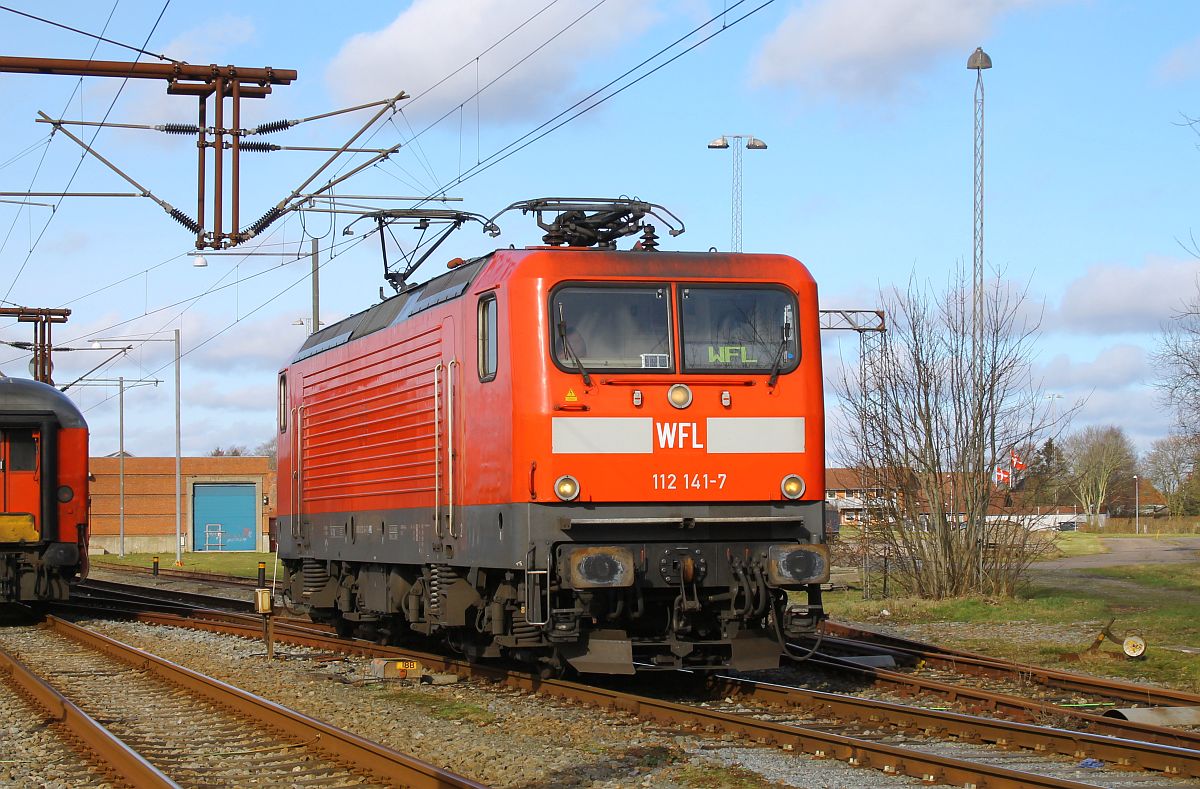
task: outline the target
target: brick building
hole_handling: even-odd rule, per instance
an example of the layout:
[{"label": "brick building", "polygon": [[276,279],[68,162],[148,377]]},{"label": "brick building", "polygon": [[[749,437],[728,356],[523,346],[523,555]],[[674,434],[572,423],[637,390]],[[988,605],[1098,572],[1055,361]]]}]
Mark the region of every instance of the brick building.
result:
[{"label": "brick building", "polygon": [[[254,456],[182,457],[180,530],[183,551],[224,550],[268,550],[268,527],[275,510],[275,475],[268,457]],[[174,457],[124,457],[124,515],[125,553],[148,552],[174,553],[176,521]],[[89,464],[91,475],[91,552],[119,552],[121,513],[121,459],[117,457],[92,457]]]}]

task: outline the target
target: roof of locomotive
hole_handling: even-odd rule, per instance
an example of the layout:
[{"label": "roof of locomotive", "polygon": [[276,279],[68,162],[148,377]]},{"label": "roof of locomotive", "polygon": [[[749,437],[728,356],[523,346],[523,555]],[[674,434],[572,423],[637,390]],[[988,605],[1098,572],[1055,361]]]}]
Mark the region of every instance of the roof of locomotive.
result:
[{"label": "roof of locomotive", "polygon": [[491,256],[487,255],[470,261],[424,283],[413,286],[359,313],[352,315],[309,336],[291,361],[295,363],[393,325],[429,308],[461,296]]},{"label": "roof of locomotive", "polygon": [[6,414],[37,412],[53,412],[62,428],[87,428],[86,422],[80,410],[69,397],[52,386],[32,380],[0,376],[0,419]]},{"label": "roof of locomotive", "polygon": [[[449,271],[423,283],[411,286],[403,291],[363,311],[350,316],[309,336],[291,360],[293,364],[401,322],[427,309],[462,296],[468,289],[472,282],[497,252],[614,252],[597,248],[563,247],[528,247],[515,250],[499,250],[458,265]],[[642,256],[648,255],[674,260],[710,256],[712,252],[652,251],[619,250],[616,254]]]}]

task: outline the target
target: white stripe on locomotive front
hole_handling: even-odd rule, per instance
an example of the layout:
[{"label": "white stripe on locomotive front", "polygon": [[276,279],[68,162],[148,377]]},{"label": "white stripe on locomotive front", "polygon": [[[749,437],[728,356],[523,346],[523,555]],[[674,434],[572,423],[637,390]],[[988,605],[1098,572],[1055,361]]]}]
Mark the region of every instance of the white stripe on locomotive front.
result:
[{"label": "white stripe on locomotive front", "polygon": [[[682,431],[662,429],[678,427],[675,423],[662,423],[658,432],[660,448],[668,449],[690,447],[714,454],[778,453],[798,454],[805,452],[806,434],[804,417],[710,417],[705,420],[706,437],[698,437],[694,430],[695,423],[685,423]],[[651,417],[552,417],[552,453],[557,454],[652,454],[655,450],[655,423]],[[691,436],[686,432],[691,427]]]}]

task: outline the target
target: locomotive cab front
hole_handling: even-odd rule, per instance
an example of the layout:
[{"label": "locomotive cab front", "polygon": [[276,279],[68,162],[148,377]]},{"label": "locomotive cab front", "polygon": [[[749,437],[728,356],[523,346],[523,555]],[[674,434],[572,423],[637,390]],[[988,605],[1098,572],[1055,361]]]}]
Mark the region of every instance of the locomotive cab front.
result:
[{"label": "locomotive cab front", "polygon": [[[514,424],[514,467],[529,470],[527,495],[532,504],[524,619],[543,626],[563,657],[578,670],[621,674],[638,668],[757,668],[777,666],[782,640],[813,630],[822,617],[819,584],[828,579],[828,554],[823,542],[823,416],[815,285],[801,263],[782,256],[548,250],[530,253],[508,288],[515,315],[538,315],[542,353],[513,354]],[[535,343],[513,319],[514,345]],[[788,591],[807,597],[801,605],[788,605]]]}]

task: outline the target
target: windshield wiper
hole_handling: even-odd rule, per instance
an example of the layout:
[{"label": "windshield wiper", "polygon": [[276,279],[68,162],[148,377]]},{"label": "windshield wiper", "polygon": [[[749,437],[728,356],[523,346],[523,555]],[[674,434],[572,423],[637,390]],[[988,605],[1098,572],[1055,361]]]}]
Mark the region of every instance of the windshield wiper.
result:
[{"label": "windshield wiper", "polygon": [[589,374],[582,364],[579,358],[575,353],[568,340],[565,321],[562,304],[559,304],[559,320],[557,324],[558,333],[564,348],[581,375],[586,386],[591,387],[591,379]]},{"label": "windshield wiper", "polygon": [[782,327],[782,335],[780,343],[776,352],[771,374],[768,383],[769,388],[775,386],[781,370],[784,353],[790,339],[791,327],[791,323],[784,323]]}]

